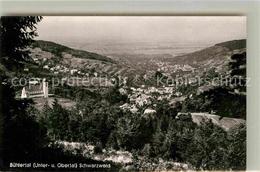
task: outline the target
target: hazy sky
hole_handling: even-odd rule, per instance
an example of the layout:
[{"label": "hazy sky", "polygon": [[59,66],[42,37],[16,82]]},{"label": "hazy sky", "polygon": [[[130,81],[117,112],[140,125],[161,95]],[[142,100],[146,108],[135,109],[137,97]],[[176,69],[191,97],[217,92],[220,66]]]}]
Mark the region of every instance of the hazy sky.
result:
[{"label": "hazy sky", "polygon": [[90,42],[109,41],[132,42],[140,41],[149,42],[187,42],[216,43],[229,40],[246,38],[246,17],[242,17],[238,16],[234,17],[202,17],[193,17],[189,16],[183,17],[176,17],[166,16],[162,17],[134,16],[105,16],[98,16],[66,17],[68,16],[60,17],[44,17],[38,26],[38,32],[39,36],[38,39],[54,41],[58,43],[70,42]]}]

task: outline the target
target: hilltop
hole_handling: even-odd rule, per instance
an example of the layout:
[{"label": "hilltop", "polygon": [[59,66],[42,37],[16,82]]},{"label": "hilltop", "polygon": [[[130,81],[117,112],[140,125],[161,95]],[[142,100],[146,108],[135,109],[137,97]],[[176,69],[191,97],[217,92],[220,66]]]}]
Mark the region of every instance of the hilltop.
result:
[{"label": "hilltop", "polygon": [[54,54],[57,57],[63,58],[64,54],[65,53],[69,54],[77,58],[82,58],[87,59],[96,60],[113,63],[113,60],[105,56],[102,56],[102,55],[90,52],[81,50],[77,50],[66,46],[49,41],[40,40],[36,40],[32,45],[32,48],[40,48],[44,51]]},{"label": "hilltop", "polygon": [[223,42],[215,45],[216,46],[220,46],[228,48],[230,50],[242,49],[246,48],[246,39],[242,39],[240,40],[236,40]]},{"label": "hilltop", "polygon": [[235,40],[219,43],[207,48],[191,53],[175,57],[170,59],[168,57],[166,61],[172,62],[174,64],[183,64],[190,65],[193,67],[203,67],[207,68],[212,67],[218,67],[219,65],[223,65],[223,63],[227,62],[230,56],[237,51],[245,51],[246,45],[246,40],[244,39],[242,40]]},{"label": "hilltop", "polygon": [[32,44],[30,50],[32,59],[40,68],[49,71],[53,74],[58,75],[64,75],[71,74],[69,75],[77,74],[81,75],[85,74],[92,75],[96,74],[103,75],[112,75],[119,70],[120,66],[116,61],[108,57],[99,54],[81,50],[74,49],[63,45],[48,41],[38,40]]}]

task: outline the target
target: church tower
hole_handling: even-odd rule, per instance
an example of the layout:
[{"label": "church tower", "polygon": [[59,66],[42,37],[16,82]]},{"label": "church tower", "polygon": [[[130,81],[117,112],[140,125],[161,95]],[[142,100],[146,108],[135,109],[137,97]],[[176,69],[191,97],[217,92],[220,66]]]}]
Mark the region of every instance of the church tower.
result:
[{"label": "church tower", "polygon": [[23,99],[28,97],[26,93],[25,87],[23,87],[21,95],[22,100]]},{"label": "church tower", "polygon": [[43,79],[43,96],[44,98],[48,98],[48,82],[46,82],[46,79]]}]

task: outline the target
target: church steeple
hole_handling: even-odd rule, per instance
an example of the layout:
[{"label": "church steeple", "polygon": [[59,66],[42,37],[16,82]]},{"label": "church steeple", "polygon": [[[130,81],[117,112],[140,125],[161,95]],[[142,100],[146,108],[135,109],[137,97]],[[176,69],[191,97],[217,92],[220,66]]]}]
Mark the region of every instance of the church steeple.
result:
[{"label": "church steeple", "polygon": [[22,100],[23,98],[27,98],[28,97],[26,92],[25,87],[23,87],[21,95]]}]

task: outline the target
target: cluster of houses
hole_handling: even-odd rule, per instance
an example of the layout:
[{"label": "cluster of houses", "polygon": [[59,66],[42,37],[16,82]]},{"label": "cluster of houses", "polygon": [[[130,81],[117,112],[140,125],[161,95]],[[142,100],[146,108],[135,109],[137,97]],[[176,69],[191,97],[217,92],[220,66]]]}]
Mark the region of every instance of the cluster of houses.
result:
[{"label": "cluster of houses", "polygon": [[[128,110],[133,113],[135,113],[140,112],[144,118],[149,117],[153,117],[157,113],[156,108],[157,104],[155,104],[153,100],[158,100],[163,99],[174,100],[183,101],[184,96],[179,92],[176,92],[173,87],[163,87],[157,88],[153,87],[143,88],[135,88],[131,87],[131,94],[128,95],[130,102],[124,104],[119,107],[124,110]],[[180,119],[185,118],[185,117],[190,115],[192,121],[198,125],[200,125],[203,121],[207,121],[211,120],[215,125],[219,126],[225,130],[228,131],[232,128],[236,127],[243,123],[244,125],[245,121],[246,120],[241,119],[231,118],[225,117],[223,118],[215,114],[215,111],[212,110],[210,113],[206,112],[194,113],[183,113],[179,112],[176,117],[176,119]],[[123,93],[122,89],[121,92]],[[170,101],[169,104],[171,104]]]},{"label": "cluster of houses", "polygon": [[[49,65],[44,65],[43,68],[44,69],[48,70],[54,73],[55,74],[68,74],[74,76],[82,76],[89,77],[90,75],[90,73],[82,71],[82,70],[77,69],[73,68],[69,68],[65,66],[61,65],[58,65],[50,67]],[[97,72],[93,72],[93,76],[97,77],[99,74]]]},{"label": "cluster of houses", "polygon": [[[125,110],[129,110],[133,113],[135,113],[141,108],[144,106],[152,106],[144,111],[144,113],[155,113],[155,110],[151,108],[156,106],[157,105],[152,103],[155,102],[152,100],[162,100],[164,99],[169,100],[174,97],[181,97],[182,95],[182,93],[178,92],[176,92],[174,87],[163,87],[155,88],[157,87],[138,88],[130,87],[130,94],[128,94],[129,103],[126,103],[119,107]],[[121,91],[122,93],[124,92],[122,91]]]},{"label": "cluster of houses", "polygon": [[182,65],[177,64],[175,65],[168,65],[160,67],[158,70],[163,71],[167,71],[171,73],[175,73],[179,71],[189,72],[191,72],[189,71],[194,72],[195,69],[189,65],[186,64]]},{"label": "cluster of houses", "polygon": [[49,70],[55,74],[59,74],[63,73],[72,75],[80,75],[89,76],[89,73],[85,73],[77,69],[71,69],[67,67],[62,65],[58,65],[50,67],[49,65],[45,65],[44,64],[43,69]]},{"label": "cluster of houses", "polygon": [[156,64],[158,72],[159,71],[163,71],[169,73],[174,73],[179,71],[190,72],[194,72],[195,68],[194,68],[191,66],[187,64],[177,64],[173,65],[169,62],[164,62],[152,59],[151,61],[150,59],[150,63],[152,63]]},{"label": "cluster of houses", "polygon": [[130,102],[135,102],[136,104],[140,104],[140,106],[144,105],[143,102],[143,101],[148,99],[152,97],[157,98],[157,100],[168,99],[169,99],[172,97],[178,97],[182,95],[182,93],[178,92],[176,92],[174,87],[170,87],[162,86],[164,87],[160,87],[156,88],[157,87],[137,88],[131,87],[132,94],[130,95],[129,96]]}]

